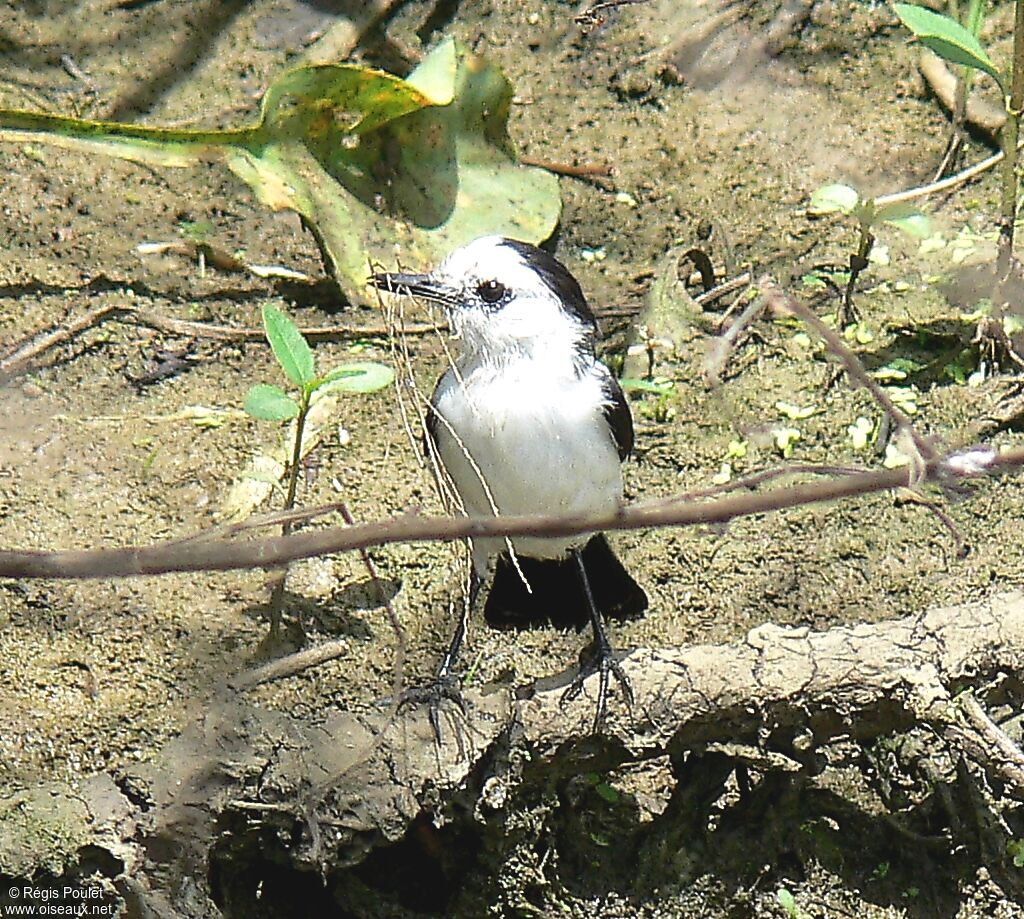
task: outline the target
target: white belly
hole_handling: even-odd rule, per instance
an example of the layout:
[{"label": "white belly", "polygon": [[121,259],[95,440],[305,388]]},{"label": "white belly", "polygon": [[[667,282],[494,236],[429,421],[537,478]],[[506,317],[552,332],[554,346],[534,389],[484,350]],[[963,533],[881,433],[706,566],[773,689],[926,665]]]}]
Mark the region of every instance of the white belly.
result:
[{"label": "white belly", "polygon": [[[603,414],[604,399],[599,379],[588,377],[546,377],[532,365],[520,373],[506,367],[497,386],[491,369],[476,369],[460,382],[451,370],[441,379],[434,397],[439,455],[469,515],[580,514],[611,512],[618,507],[622,494],[621,465],[614,439]],[[564,538],[519,537],[512,541],[516,552],[529,557],[556,558],[585,543],[590,533]],[[506,548],[504,539],[478,540],[474,546],[474,566],[482,574],[492,556]]]}]

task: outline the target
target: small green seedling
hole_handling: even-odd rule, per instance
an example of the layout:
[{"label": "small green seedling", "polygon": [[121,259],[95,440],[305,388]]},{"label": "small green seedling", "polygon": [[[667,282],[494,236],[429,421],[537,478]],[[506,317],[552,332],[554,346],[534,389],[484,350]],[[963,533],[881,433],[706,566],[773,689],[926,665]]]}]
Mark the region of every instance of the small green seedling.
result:
[{"label": "small green seedling", "polygon": [[672,420],[675,416],[675,409],[671,403],[675,387],[674,381],[663,377],[655,377],[650,379],[623,378],[619,380],[620,385],[624,392],[629,393],[636,392],[646,394],[650,394],[656,398],[652,401],[645,400],[640,407],[640,413],[646,418],[661,424]]},{"label": "small green seedling", "polygon": [[913,4],[896,3],[893,8],[900,20],[924,46],[948,62],[987,74],[995,81],[1004,100],[1006,121],[999,135],[1003,152],[1001,200],[999,225],[1000,231],[997,270],[1000,279],[1005,278],[1011,266],[1015,223],[1017,210],[1017,151],[1021,116],[1024,103],[1024,4],[1015,3],[1014,44],[1012,61],[1002,70],[997,68],[978,39],[976,33],[981,17],[980,5],[973,7],[970,18],[970,28],[966,28],[953,18]]},{"label": "small green seedling", "polygon": [[807,913],[799,907],[793,894],[787,888],[779,888],[776,893],[776,899],[785,912],[786,916],[790,919],[807,919]]},{"label": "small green seedling", "polygon": [[806,212],[813,216],[840,214],[851,217],[856,221],[859,235],[857,249],[849,257],[849,273],[839,317],[839,327],[844,328],[853,318],[852,296],[858,277],[868,266],[877,228],[884,224],[893,225],[913,237],[926,238],[931,234],[929,219],[917,208],[905,201],[886,199],[900,197],[863,198],[855,188],[843,184],[830,184],[818,188],[812,195]]},{"label": "small green seedling", "polygon": [[[302,333],[283,311],[266,304],[262,311],[264,330],[274,356],[288,380],[298,390],[295,398],[279,386],[263,383],[252,386],[245,398],[244,409],[249,415],[260,420],[281,422],[296,419],[291,458],[289,465],[285,509],[290,511],[294,505],[301,463],[303,437],[307,418],[316,396],[327,391],[355,393],[371,393],[390,385],[394,378],[392,369],[379,363],[361,362],[340,365],[324,375],[317,376],[313,352]],[[279,637],[285,580],[283,575],[275,585],[271,601],[271,640]],[[291,531],[291,525],[285,522],[282,529],[285,536]]]}]

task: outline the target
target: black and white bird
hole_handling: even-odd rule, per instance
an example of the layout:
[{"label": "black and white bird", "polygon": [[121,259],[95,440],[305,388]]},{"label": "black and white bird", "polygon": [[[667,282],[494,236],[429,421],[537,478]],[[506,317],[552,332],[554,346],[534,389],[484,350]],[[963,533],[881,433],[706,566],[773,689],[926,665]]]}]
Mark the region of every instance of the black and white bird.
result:
[{"label": "black and white bird", "polygon": [[[372,276],[374,287],[439,303],[446,310],[458,349],[453,365],[438,379],[427,416],[427,437],[468,515],[585,515],[615,512],[623,497],[622,463],[631,452],[634,434],[629,405],[613,374],[595,357],[596,320],[575,277],[548,252],[529,244],[498,236],[482,237],[452,252],[440,265],[427,274],[383,273]],[[602,533],[561,537],[480,538],[473,542],[470,608],[492,568],[493,577],[485,606],[485,619],[494,626],[519,626],[549,621],[557,625],[593,626],[594,645],[565,697],[578,696],[586,677],[597,672],[600,678],[595,728],[604,718],[611,675],[631,702],[630,685],[614,656],[604,622],[605,617],[624,619],[639,615],[648,605],[646,594],[620,563]],[[440,668],[437,685],[452,684],[452,669],[464,638],[466,623],[463,617]]]}]

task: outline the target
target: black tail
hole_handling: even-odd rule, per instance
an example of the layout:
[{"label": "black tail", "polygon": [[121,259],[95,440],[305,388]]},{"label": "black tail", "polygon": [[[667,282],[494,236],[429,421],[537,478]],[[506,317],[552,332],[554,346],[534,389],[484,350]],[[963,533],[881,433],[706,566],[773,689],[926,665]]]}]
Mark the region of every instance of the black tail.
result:
[{"label": "black tail", "polygon": [[[582,628],[590,623],[590,613],[574,559],[542,560],[517,556],[519,566],[532,591],[528,591],[523,578],[504,552],[498,559],[494,577],[484,610],[487,623],[495,628],[520,628],[547,623],[560,627]],[[624,620],[638,617],[648,607],[648,598],[643,590],[625,569],[602,534],[592,537],[580,553],[598,610],[606,618]]]}]

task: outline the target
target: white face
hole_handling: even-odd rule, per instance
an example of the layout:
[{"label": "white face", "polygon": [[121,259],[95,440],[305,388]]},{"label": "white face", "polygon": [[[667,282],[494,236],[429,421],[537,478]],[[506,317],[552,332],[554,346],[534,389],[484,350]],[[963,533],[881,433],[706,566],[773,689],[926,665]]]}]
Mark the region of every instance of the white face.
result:
[{"label": "white face", "polygon": [[431,281],[450,292],[454,301],[449,307],[454,333],[462,339],[464,355],[481,360],[499,362],[524,357],[547,359],[572,359],[581,347],[589,347],[595,330],[594,323],[577,284],[568,272],[546,253],[525,244],[513,243],[502,237],[492,236],[480,238],[452,252],[430,275]]}]

